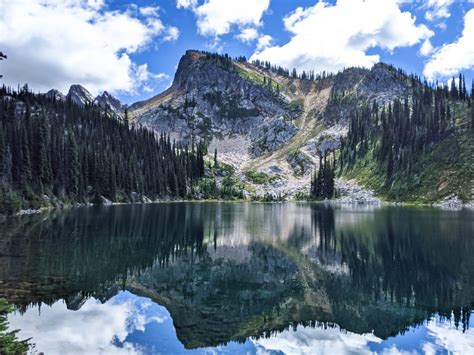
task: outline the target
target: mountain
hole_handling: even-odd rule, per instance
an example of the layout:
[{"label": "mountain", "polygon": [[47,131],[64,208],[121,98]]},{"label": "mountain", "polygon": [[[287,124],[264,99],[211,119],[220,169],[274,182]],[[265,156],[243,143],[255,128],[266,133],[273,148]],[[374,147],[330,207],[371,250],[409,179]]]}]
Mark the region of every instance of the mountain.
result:
[{"label": "mountain", "polygon": [[91,105],[94,101],[94,99],[92,95],[87,89],[80,85],[72,85],[69,90],[68,94],[67,95],[67,99],[70,100],[76,104],[80,106]]},{"label": "mountain", "polygon": [[[390,134],[400,136],[400,129],[411,130],[411,135],[400,144],[396,141],[392,146],[396,166],[394,175],[387,178],[387,159],[380,158],[376,166],[360,166],[379,145],[387,127],[383,127],[379,121],[364,124],[360,129],[368,134],[363,142],[351,134],[353,141],[350,154],[357,154],[357,162],[354,158],[337,173],[342,177],[336,180],[336,190],[358,194],[366,187],[371,189],[362,193],[362,199],[375,193],[390,200],[435,201],[445,197],[460,196],[463,201],[471,200],[472,170],[469,166],[473,149],[469,131],[470,99],[466,92],[461,96],[462,86],[454,96],[451,88],[430,86],[415,75],[411,75],[384,63],[379,63],[370,68],[348,68],[336,74],[297,73],[263,62],[250,63],[242,58],[233,60],[229,56],[189,50],[180,60],[172,86],[164,92],[147,100],[133,104],[130,108],[130,116],[136,124],[169,134],[180,142],[200,138],[210,142],[209,151],[217,149],[219,160],[230,165],[249,194],[293,197],[308,193],[313,171],[319,167],[321,158],[329,152],[339,152],[341,141],[345,141],[355,117],[361,117],[364,112],[375,107],[378,115],[384,109],[407,102],[406,116],[421,115],[418,121],[408,116],[408,126],[403,128],[404,123],[396,123]],[[438,147],[452,140],[449,152]],[[421,101],[420,112],[414,111],[414,103]],[[446,121],[446,110],[450,110],[451,123]],[[452,157],[462,157],[455,166]],[[409,168],[403,161],[410,155]],[[366,152],[358,149],[361,144],[367,147]],[[411,182],[412,187],[402,186]]]},{"label": "mountain", "polygon": [[94,98],[90,92],[87,89],[80,85],[72,85],[69,90],[67,96],[66,96],[56,89],[49,90],[45,95],[48,98],[57,101],[63,101],[70,100],[80,106],[85,106],[86,104],[99,106],[104,109],[110,110],[111,113],[122,120],[125,116],[125,106],[115,97],[106,91]]},{"label": "mountain", "polygon": [[60,92],[61,91],[55,89],[51,89],[45,94],[46,96],[47,97],[56,101],[64,101],[66,100],[66,96]]},{"label": "mountain", "polygon": [[[295,110],[290,109],[289,102],[275,92],[262,85],[257,85],[243,76],[244,71],[235,66],[234,62],[227,58],[189,50],[180,61],[172,86],[161,94],[148,100],[132,105],[129,110],[138,124],[168,133],[179,140],[190,140],[193,135],[206,138],[237,136],[250,137],[253,144],[248,150],[254,155],[260,155],[281,145],[297,131],[294,122],[297,116]],[[270,136],[271,132],[274,135],[257,146],[257,137]],[[262,136],[264,130],[269,132]]]},{"label": "mountain", "polygon": [[108,108],[116,115],[122,118],[126,115],[124,114],[125,110],[125,106],[118,99],[114,97],[106,91],[105,91],[100,95],[99,95],[94,99],[93,103],[99,106],[104,108]]},{"label": "mountain", "polygon": [[261,200],[342,198],[347,201],[377,203],[381,200],[431,203],[442,201],[444,205],[474,205],[474,117],[473,94],[467,92],[463,75],[459,76],[458,84],[436,86],[384,63],[379,63],[370,68],[348,68],[336,74],[290,71],[267,62],[249,62],[242,57],[233,59],[226,55],[188,50],[180,60],[172,85],[161,94],[130,106],[124,123],[126,107],[106,91],[95,98],[81,85],[72,85],[66,97],[56,90],[40,95],[2,87],[0,94],[0,161],[2,168],[0,172],[0,212],[18,210],[19,205],[29,208],[75,202],[133,201],[162,198],[229,199],[243,198]]}]

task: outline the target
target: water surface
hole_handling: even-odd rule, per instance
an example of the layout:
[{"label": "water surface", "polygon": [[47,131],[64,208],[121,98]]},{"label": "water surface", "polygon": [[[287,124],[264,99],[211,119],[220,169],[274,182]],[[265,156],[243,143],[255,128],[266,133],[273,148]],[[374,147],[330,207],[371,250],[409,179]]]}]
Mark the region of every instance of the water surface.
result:
[{"label": "water surface", "polygon": [[367,353],[371,352],[474,353],[474,334],[471,317],[474,300],[474,213],[470,211],[450,211],[401,207],[364,208],[333,207],[322,204],[300,203],[265,204],[239,203],[170,203],[150,205],[82,208],[12,219],[0,226],[0,296],[15,304],[17,311],[9,316],[12,329],[20,329],[19,337],[31,337],[37,351],[48,353],[276,353]]}]

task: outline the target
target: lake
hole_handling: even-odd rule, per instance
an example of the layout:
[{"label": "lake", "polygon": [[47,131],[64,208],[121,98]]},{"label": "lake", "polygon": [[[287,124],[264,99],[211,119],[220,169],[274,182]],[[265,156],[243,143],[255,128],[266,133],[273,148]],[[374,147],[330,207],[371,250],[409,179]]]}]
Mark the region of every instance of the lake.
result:
[{"label": "lake", "polygon": [[260,354],[305,353],[447,353],[474,354],[474,211],[445,211],[433,208],[333,206],[317,203],[164,203],[145,205],[79,208],[15,218],[0,225],[0,294],[17,308],[8,317],[11,329],[19,329],[18,338],[31,338],[35,351],[51,354],[82,353],[198,353]]}]

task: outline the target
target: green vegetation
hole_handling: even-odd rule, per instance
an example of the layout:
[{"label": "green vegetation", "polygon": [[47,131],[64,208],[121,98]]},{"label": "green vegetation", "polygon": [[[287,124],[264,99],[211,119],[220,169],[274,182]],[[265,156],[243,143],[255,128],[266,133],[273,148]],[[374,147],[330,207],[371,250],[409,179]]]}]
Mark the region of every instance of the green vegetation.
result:
[{"label": "green vegetation", "polygon": [[295,99],[297,100],[292,100],[289,105],[289,110],[295,113],[298,113],[302,111],[304,106],[304,104],[303,99]]},{"label": "green vegetation", "polygon": [[102,201],[102,196],[112,201],[134,201],[137,196],[147,196],[153,199],[168,197],[175,198],[186,198],[193,186],[204,174],[204,156],[207,150],[203,142],[189,146],[177,144],[163,134],[159,137],[153,132],[144,128],[128,127],[128,120],[121,121],[106,114],[99,106],[89,106],[81,107],[69,101],[57,101],[44,95],[31,93],[26,86],[18,92],[5,87],[0,89],[0,214],[14,214],[22,208],[37,208],[54,204],[96,202]]},{"label": "green vegetation", "polygon": [[394,177],[390,189],[387,191],[385,171],[381,169],[372,157],[373,151],[369,152],[363,159],[358,161],[350,170],[344,172],[345,177],[357,180],[365,186],[371,189],[379,196],[387,200],[394,200],[418,203],[430,203],[441,199],[446,196],[457,195],[462,201],[470,201],[473,177],[474,142],[467,134],[460,137],[453,137],[437,144],[431,151],[425,154],[419,154],[415,157],[417,164],[413,166],[411,171],[406,170],[398,171]]},{"label": "green vegetation", "polygon": [[[245,186],[235,174],[235,169],[230,165],[220,162],[216,164],[217,159],[212,162],[206,161],[206,165],[207,171],[204,177],[199,180],[197,184],[193,189],[193,196],[194,196],[200,199],[206,199],[241,200],[245,198],[243,193]],[[215,151],[215,156],[217,156],[217,152]]]},{"label": "green vegetation", "polygon": [[274,195],[270,193],[266,193],[263,195],[255,195],[255,194],[251,196],[251,200],[257,202],[280,202],[285,200],[285,198],[282,194],[276,195]]},{"label": "green vegetation", "polygon": [[248,171],[244,174],[247,179],[247,180],[255,184],[261,185],[269,183],[279,179],[279,176],[275,175],[271,176],[263,172],[259,172],[251,170],[252,171]]},{"label": "green vegetation", "polygon": [[335,193],[335,179],[336,161],[335,156],[331,159],[326,152],[323,158],[323,155],[319,155],[319,167],[318,171],[315,171],[313,176],[311,182],[310,194],[313,199],[330,199],[334,197]]},{"label": "green vegetation", "polygon": [[[381,109],[374,103],[371,107],[365,105],[352,116],[347,138],[341,141],[340,173],[349,178],[354,178],[388,200],[412,202],[434,202],[444,197],[454,195],[465,201],[471,200],[474,177],[474,148],[473,125],[470,121],[472,112],[472,96],[468,96],[464,86],[439,87],[433,88],[412,78],[412,92],[404,101],[397,100]],[[459,82],[464,83],[462,76]]]},{"label": "green vegetation", "polygon": [[22,354],[27,352],[30,348],[29,339],[23,340],[18,340],[17,336],[18,330],[8,331],[9,325],[7,318],[8,313],[13,312],[14,308],[5,299],[0,299],[0,354]]},{"label": "green vegetation", "polygon": [[270,76],[266,76],[252,70],[245,70],[238,67],[237,73],[244,79],[256,85],[262,86],[266,88],[271,91],[274,95],[278,96],[280,94],[281,88],[279,83],[271,78]]}]

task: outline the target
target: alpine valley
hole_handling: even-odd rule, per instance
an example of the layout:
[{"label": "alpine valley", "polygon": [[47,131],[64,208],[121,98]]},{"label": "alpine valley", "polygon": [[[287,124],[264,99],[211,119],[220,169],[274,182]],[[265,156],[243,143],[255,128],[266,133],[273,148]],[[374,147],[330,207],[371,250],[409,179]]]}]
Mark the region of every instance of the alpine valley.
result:
[{"label": "alpine valley", "polygon": [[66,96],[54,89],[45,94],[31,93],[27,86],[18,90],[3,87],[0,91],[0,213],[15,213],[20,210],[80,203],[143,202],[166,199],[221,199],[276,200],[336,198],[351,202],[377,203],[381,200],[401,202],[430,203],[471,206],[474,198],[474,122],[473,93],[468,91],[462,74],[450,86],[431,83],[381,62],[370,68],[348,68],[336,74],[291,71],[267,62],[249,62],[245,58],[188,50],[180,60],[172,85],[164,92],[147,100],[127,106],[106,92],[95,98],[81,85],[73,85]]}]

